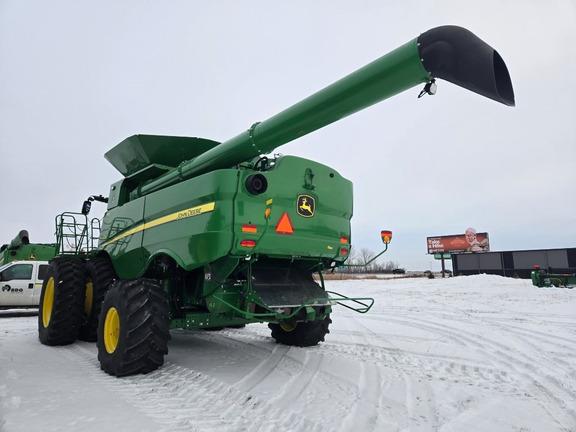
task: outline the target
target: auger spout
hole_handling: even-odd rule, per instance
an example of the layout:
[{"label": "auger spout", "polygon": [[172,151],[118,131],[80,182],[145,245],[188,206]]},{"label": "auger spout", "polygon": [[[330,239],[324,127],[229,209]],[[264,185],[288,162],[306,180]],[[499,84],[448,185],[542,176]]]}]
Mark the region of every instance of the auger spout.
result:
[{"label": "auger spout", "polygon": [[[499,53],[465,28],[453,26],[443,26],[432,29],[376,60],[266,120],[255,124],[246,131],[201,153],[161,176],[143,183],[133,193],[133,197],[145,195],[173,184],[214,170],[234,167],[259,155],[269,153],[280,146],[312,132],[415,86],[433,82],[437,77],[509,106],[514,106],[514,94],[508,70]],[[114,164],[113,150],[106,157]]]}]

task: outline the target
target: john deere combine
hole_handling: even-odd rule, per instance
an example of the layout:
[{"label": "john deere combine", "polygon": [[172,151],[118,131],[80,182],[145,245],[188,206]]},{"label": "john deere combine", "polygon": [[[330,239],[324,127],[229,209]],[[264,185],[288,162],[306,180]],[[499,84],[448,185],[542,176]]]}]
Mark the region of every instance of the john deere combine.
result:
[{"label": "john deere combine", "polygon": [[[368,298],[350,298],[325,290],[322,274],[344,264],[351,248],[352,184],[334,169],[317,162],[293,156],[267,156],[278,147],[412,87],[423,84],[422,94],[434,94],[438,77],[509,106],[514,106],[514,95],[508,71],[500,55],[466,29],[448,26],[435,28],[276,115],[221,143],[201,138],[141,135],[131,136],[106,153],[105,157],[124,177],[111,186],[109,197],[90,197],[81,214],[65,213],[56,218],[59,257],[52,260],[43,289],[39,318],[39,336],[42,343],[52,345],[73,343],[76,339],[97,340],[101,369],[115,376],[149,372],[159,367],[168,352],[169,328],[200,329],[268,322],[276,342],[304,347],[318,344],[327,335],[333,306],[340,304],[364,314],[374,302]],[[101,225],[86,218],[90,204],[94,200],[107,202],[108,208]],[[381,234],[387,248],[392,233],[385,231]]]},{"label": "john deere combine", "polygon": [[16,260],[21,261],[47,261],[51,259],[55,256],[55,244],[38,244],[30,243],[29,238],[28,230],[21,230],[18,234],[9,244],[5,244],[0,247],[0,266]]}]

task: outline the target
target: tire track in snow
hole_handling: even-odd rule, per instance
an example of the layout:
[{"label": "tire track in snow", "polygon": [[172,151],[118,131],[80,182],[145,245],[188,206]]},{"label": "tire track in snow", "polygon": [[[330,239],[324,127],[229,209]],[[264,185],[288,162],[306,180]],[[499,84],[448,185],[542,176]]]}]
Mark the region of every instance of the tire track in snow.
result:
[{"label": "tire track in snow", "polygon": [[[535,399],[557,424],[566,430],[572,430],[576,424],[576,393],[564,386],[561,380],[549,373],[551,360],[540,353],[540,348],[528,351],[499,342],[485,336],[465,330],[466,325],[470,324],[471,316],[465,315],[466,322],[459,326],[442,324],[437,321],[432,323],[421,318],[411,316],[395,317],[387,320],[439,333],[458,343],[462,343],[470,349],[480,353],[484,357],[508,372],[508,375],[514,377],[521,386],[528,387],[525,396]],[[496,334],[502,337],[501,328]],[[489,322],[481,321],[482,325],[490,324]],[[454,321],[457,317],[453,315],[450,320]],[[535,363],[538,358],[539,362]]]},{"label": "tire track in snow", "polygon": [[[203,339],[207,339],[226,346],[234,350],[243,351],[255,356],[265,357],[248,376],[240,382],[243,391],[267,393],[267,400],[271,403],[280,406],[290,405],[295,410],[307,411],[308,418],[328,428],[332,427],[340,431],[342,418],[350,411],[350,407],[354,402],[348,382],[340,382],[341,374],[325,363],[326,355],[325,344],[321,344],[317,347],[289,347],[277,344],[271,337],[242,330],[226,329],[220,332],[198,335]],[[285,354],[280,357],[274,355],[272,350],[279,350]],[[330,406],[329,410],[324,407]]]},{"label": "tire track in snow", "polygon": [[383,366],[427,379],[433,378],[438,380],[479,386],[505,392],[507,387],[517,382],[507,371],[501,368],[492,368],[460,358],[446,357],[391,348],[348,343],[344,344],[331,343],[326,346],[334,355],[345,356],[352,359],[357,359],[359,355],[367,362],[376,363]]},{"label": "tire track in snow", "polygon": [[325,430],[321,425],[302,417],[300,413],[292,412],[284,407],[278,408],[254,396],[199,372],[167,362],[161,369],[146,375],[131,376],[118,379],[102,372],[94,352],[78,343],[62,349],[62,353],[85,370],[89,379],[111,390],[159,425],[161,431],[219,431],[225,430],[236,431],[300,431],[321,432]]},{"label": "tire track in snow", "polygon": [[268,400],[272,403],[280,403],[285,400],[290,401],[299,399],[315,380],[320,372],[323,360],[323,355],[312,355],[309,351],[305,351],[305,359],[302,365],[301,372],[295,374],[281,387],[276,395]]},{"label": "tire track in snow", "polygon": [[[397,428],[396,424],[390,423],[385,414],[391,409],[390,405],[394,405],[388,398],[386,392],[380,363],[374,362],[364,361],[359,363],[360,371],[354,403],[342,423],[344,430],[375,431],[387,430]],[[363,330],[356,334],[363,341],[355,346],[355,354],[350,357],[357,359],[364,354],[362,348],[371,348],[372,341],[374,337],[381,337],[363,324],[357,318],[350,318],[355,332],[360,328]]]},{"label": "tire track in snow", "polygon": [[234,386],[240,390],[245,391],[249,391],[255,388],[267,378],[275,371],[279,364],[289,351],[290,347],[288,346],[277,344],[268,357],[263,360],[257,365],[243,378]]}]

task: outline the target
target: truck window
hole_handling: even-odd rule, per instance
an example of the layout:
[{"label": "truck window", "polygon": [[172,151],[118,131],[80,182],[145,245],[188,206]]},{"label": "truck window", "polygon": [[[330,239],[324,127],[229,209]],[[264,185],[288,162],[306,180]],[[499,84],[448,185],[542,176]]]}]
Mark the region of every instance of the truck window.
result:
[{"label": "truck window", "polygon": [[50,265],[44,264],[40,265],[39,266],[38,275],[38,279],[41,280],[43,280],[49,266]]},{"label": "truck window", "polygon": [[19,280],[28,280],[32,278],[33,264],[17,264],[5,269],[2,273],[2,281]]}]

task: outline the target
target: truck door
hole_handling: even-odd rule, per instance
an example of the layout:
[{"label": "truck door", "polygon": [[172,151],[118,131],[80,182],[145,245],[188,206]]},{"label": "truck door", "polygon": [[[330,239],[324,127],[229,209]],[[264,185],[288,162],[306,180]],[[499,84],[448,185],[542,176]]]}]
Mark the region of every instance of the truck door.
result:
[{"label": "truck door", "polygon": [[33,278],[34,263],[16,263],[3,270],[0,274],[0,306],[28,306],[34,304],[34,282]]}]

